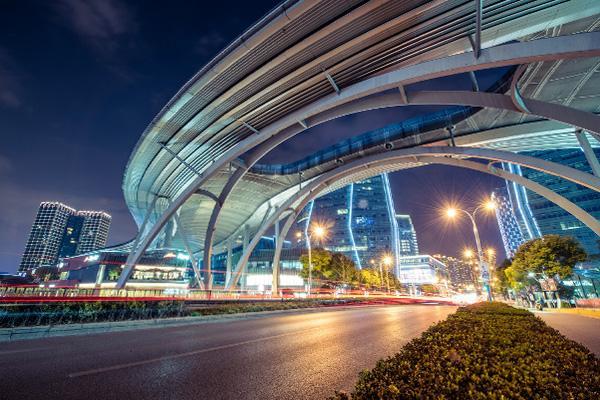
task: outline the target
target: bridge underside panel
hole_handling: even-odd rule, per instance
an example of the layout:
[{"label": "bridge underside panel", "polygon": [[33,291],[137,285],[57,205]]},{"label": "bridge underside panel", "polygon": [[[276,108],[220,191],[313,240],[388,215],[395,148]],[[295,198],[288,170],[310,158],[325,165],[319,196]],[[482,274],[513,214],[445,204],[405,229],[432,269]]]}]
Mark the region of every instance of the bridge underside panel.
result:
[{"label": "bridge underside panel", "polygon": [[[589,129],[593,131],[600,112],[600,39],[592,33],[600,28],[600,3],[592,1],[490,1],[484,3],[481,59],[473,59],[468,35],[473,33],[474,2],[446,1],[416,2],[290,2],[285,13],[275,10],[247,33],[244,44],[234,44],[186,84],[146,130],[129,161],[123,185],[126,201],[139,225],[145,217],[155,195],[168,200],[159,204],[127,265],[135,262],[148,244],[181,248],[185,246],[172,216],[176,213],[192,251],[200,255],[206,243],[212,242],[215,252],[224,252],[229,241],[241,244],[244,230],[252,236],[281,207],[311,181],[358,159],[399,149],[450,144],[514,152],[579,147],[576,131],[577,121],[560,115],[543,115],[563,122],[550,121],[529,113],[517,112],[509,99],[512,69],[504,69],[505,76],[494,83],[485,82],[487,74],[476,73],[477,87],[494,93],[503,105],[480,109],[486,102],[463,101],[413,124],[421,128],[411,131],[411,120],[357,137],[302,160],[283,165],[253,165],[262,155],[306,128],[349,113],[394,106],[420,98],[417,83],[427,79],[493,67],[527,63],[526,71],[518,77],[517,88],[525,100],[549,103],[585,112]],[[339,188],[363,175],[367,177],[386,170],[384,166],[371,166],[361,174],[331,182],[322,194]],[[225,197],[220,195],[233,173],[246,162],[250,163]],[[397,168],[411,168],[423,164],[416,160],[411,164],[405,161]],[[255,160],[248,153],[267,145]],[[586,134],[593,147],[600,145],[591,134]],[[512,46],[503,44],[516,40],[522,41]],[[214,235],[207,240],[208,230],[214,229]],[[476,94],[464,97],[492,98]],[[387,95],[389,103],[379,101]]]}]

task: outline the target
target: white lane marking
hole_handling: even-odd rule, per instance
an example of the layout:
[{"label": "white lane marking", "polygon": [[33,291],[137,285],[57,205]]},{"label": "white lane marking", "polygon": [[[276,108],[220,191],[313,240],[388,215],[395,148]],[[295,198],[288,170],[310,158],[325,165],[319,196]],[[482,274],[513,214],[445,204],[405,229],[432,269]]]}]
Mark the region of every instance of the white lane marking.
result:
[{"label": "white lane marking", "polygon": [[2,355],[6,355],[18,353],[31,352],[36,351],[40,351],[48,349],[47,347],[43,348],[36,348],[24,349],[14,350],[0,351],[0,356]]},{"label": "white lane marking", "polygon": [[198,350],[177,354],[149,359],[140,361],[121,364],[100,368],[77,372],[67,374],[68,378],[73,378],[92,375],[107,372],[133,367],[163,361],[176,359],[214,351],[227,349],[244,345],[261,342],[288,336],[296,335],[315,330],[320,330],[324,328],[319,326],[307,329],[259,338],[245,341]]}]

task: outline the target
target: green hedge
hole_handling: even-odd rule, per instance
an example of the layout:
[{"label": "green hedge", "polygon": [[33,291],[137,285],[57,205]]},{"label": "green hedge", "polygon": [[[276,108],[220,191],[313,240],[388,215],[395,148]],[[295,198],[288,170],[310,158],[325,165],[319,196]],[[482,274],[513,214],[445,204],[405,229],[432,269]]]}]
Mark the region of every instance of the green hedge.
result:
[{"label": "green hedge", "polygon": [[462,308],[445,320],[431,327],[418,338],[411,341],[398,354],[378,362],[375,368],[361,373],[352,394],[338,393],[331,399],[579,399],[600,399],[600,360],[581,345],[565,337],[528,311],[513,308],[502,303],[481,303]]},{"label": "green hedge", "polygon": [[192,315],[206,315],[229,314],[251,312],[270,311],[305,308],[320,307],[336,305],[351,304],[359,302],[362,300],[346,299],[341,299],[337,300],[291,300],[272,302],[253,302],[241,303],[241,302],[225,304],[218,304],[196,309],[192,313]]},{"label": "green hedge", "polygon": [[182,301],[157,301],[97,302],[64,302],[33,304],[5,304],[0,306],[0,328],[81,323],[130,320],[160,318],[185,316],[189,314]]}]

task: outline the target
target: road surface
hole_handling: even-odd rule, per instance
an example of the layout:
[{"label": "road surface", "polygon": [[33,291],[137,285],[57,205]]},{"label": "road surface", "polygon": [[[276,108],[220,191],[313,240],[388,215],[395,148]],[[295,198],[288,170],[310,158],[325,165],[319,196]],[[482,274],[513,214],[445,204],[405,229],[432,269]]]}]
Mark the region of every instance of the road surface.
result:
[{"label": "road surface", "polygon": [[[0,344],[1,398],[12,399],[231,399],[324,399],[336,390],[351,390],[360,370],[373,367],[378,359],[391,355],[433,323],[443,319],[456,308],[448,306],[406,305],[383,307],[365,307],[251,317],[175,327],[31,340]],[[580,341],[600,355],[598,336],[600,320],[576,315],[539,313],[547,322],[571,338]]]},{"label": "road surface", "polygon": [[544,320],[547,324],[560,331],[563,335],[584,345],[598,356],[600,356],[600,319],[591,317],[573,314],[546,312],[535,312],[535,314]]},{"label": "road surface", "polygon": [[435,322],[443,319],[456,308],[448,306],[408,305],[383,307],[363,307],[350,309],[276,315],[260,318],[231,320],[176,327],[32,340],[0,344],[1,398],[12,399],[195,399],[322,399],[333,394],[334,389],[351,389],[362,369],[373,367],[378,359],[394,354],[406,343]]}]

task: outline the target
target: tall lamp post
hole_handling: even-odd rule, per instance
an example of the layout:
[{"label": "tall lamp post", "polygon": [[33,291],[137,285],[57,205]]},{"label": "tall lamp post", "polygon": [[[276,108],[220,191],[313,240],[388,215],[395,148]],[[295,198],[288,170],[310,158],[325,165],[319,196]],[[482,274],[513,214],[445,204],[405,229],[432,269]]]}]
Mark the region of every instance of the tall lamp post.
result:
[{"label": "tall lamp post", "polygon": [[390,291],[389,276],[389,269],[392,264],[393,261],[391,256],[387,255],[383,257],[382,262],[385,267],[386,273],[386,281],[387,289],[388,295]]},{"label": "tall lamp post", "polygon": [[449,218],[453,219],[458,216],[459,212],[466,214],[469,218],[471,222],[477,248],[478,258],[480,273],[482,279],[487,293],[488,301],[493,301],[490,285],[490,278],[489,271],[484,263],[483,250],[481,244],[481,240],[475,218],[478,212],[482,210],[493,211],[497,207],[493,201],[489,200],[485,204],[480,205],[470,212],[466,210],[452,207],[447,209],[446,214]]},{"label": "tall lamp post", "polygon": [[311,241],[313,236],[320,240],[325,236],[326,232],[325,227],[316,224],[311,227],[311,229],[307,230],[306,236],[307,240],[308,256],[309,271],[308,282],[308,288],[307,293],[310,298],[311,293],[312,283],[312,271],[313,267],[312,262],[312,245]]}]

